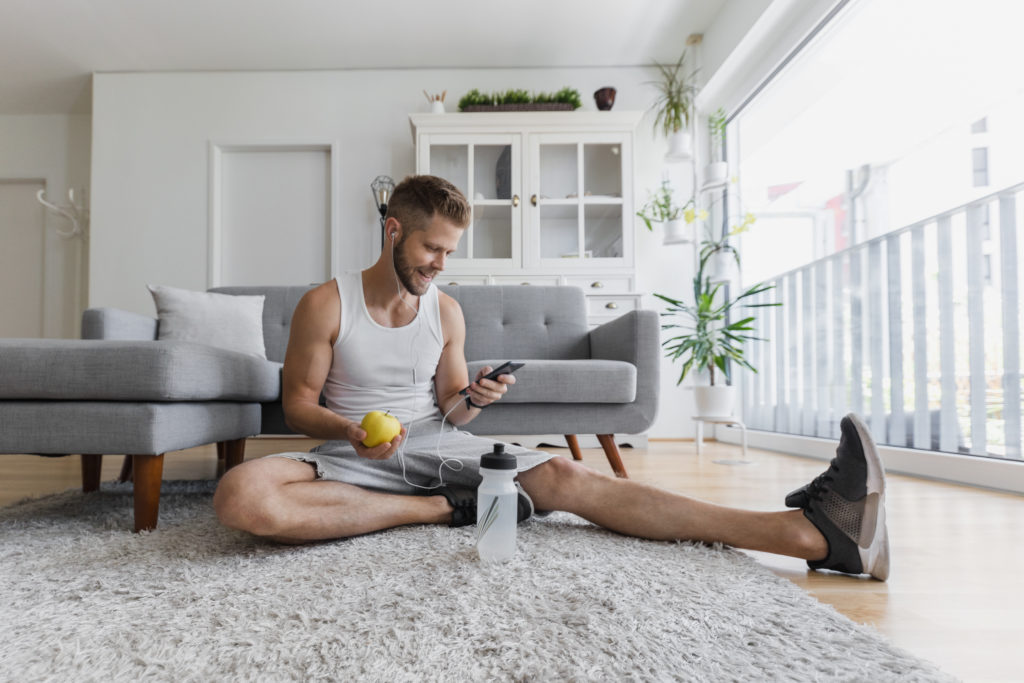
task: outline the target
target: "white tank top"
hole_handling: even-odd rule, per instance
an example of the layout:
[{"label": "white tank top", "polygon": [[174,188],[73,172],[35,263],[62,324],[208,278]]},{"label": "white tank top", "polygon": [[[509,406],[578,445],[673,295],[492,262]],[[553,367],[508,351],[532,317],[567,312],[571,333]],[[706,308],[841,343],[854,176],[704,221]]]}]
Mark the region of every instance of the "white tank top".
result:
[{"label": "white tank top", "polygon": [[416,317],[407,325],[395,328],[384,327],[373,320],[367,309],[363,292],[361,271],[339,275],[336,280],[340,297],[341,321],[330,370],[323,391],[327,407],[334,412],[357,422],[370,410],[390,411],[405,426],[416,420],[436,416],[438,412],[434,395],[433,380],[443,347],[438,291],[433,283],[422,297]]}]

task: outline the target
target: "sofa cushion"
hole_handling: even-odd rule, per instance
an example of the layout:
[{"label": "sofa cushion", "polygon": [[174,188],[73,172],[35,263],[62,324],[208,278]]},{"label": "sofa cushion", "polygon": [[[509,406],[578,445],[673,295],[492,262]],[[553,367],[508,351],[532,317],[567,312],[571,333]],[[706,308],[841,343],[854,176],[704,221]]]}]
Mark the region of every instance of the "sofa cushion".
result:
[{"label": "sofa cushion", "polygon": [[291,320],[295,309],[303,296],[317,285],[305,286],[237,286],[213,288],[209,292],[238,296],[264,296],[262,328],[267,359],[274,361],[283,362],[290,333]]},{"label": "sofa cushion", "polygon": [[101,400],[130,401],[275,401],[280,395],[280,364],[237,352],[193,342],[23,339],[0,339],[0,399]]},{"label": "sofa cushion", "polygon": [[[637,372],[633,364],[622,361],[600,360],[553,360],[513,359],[526,364],[515,372],[516,383],[501,400],[502,403],[629,403],[635,400]],[[508,358],[468,362],[469,376],[472,381],[481,368],[487,365],[496,368]]]},{"label": "sofa cushion", "polygon": [[264,296],[230,296],[224,294],[192,291],[170,287],[148,285],[156,306],[159,321],[157,338],[161,340],[197,342],[256,356],[263,359],[267,358],[263,335],[263,314]]},{"label": "sofa cushion", "polygon": [[226,440],[248,437],[260,432],[260,404],[252,402],[120,402],[98,401],[12,401],[4,401],[0,413],[0,453],[68,454],[72,453],[153,455]]}]

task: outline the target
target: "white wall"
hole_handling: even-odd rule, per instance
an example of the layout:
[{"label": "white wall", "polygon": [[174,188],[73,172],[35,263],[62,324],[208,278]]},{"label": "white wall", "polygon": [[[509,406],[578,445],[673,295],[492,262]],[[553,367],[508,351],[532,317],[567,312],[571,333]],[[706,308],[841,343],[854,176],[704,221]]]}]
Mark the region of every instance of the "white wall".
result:
[{"label": "white wall", "polygon": [[[74,188],[78,194],[89,188],[90,125],[91,117],[82,115],[0,115],[0,179],[44,179],[48,199],[59,204],[65,204],[68,187]],[[47,337],[75,338],[79,336],[80,316],[85,300],[86,267],[81,239],[65,240],[57,235],[57,229],[66,230],[70,227],[65,219],[47,211],[44,250],[44,289],[43,334]],[[0,292],[0,311],[4,311],[6,298],[19,296],[17,292]]]},{"label": "white wall", "polygon": [[[519,87],[549,92],[570,84],[581,92],[586,109],[595,109],[591,93],[608,84],[619,89],[615,109],[645,110],[654,98],[651,69],[636,67],[611,69],[359,71],[209,73],[96,74],[93,99],[92,236],[90,243],[89,306],[116,306],[151,315],[154,307],[144,285],[155,283],[200,290],[207,287],[208,143],[337,142],[340,158],[340,223],[345,242],[337,256],[344,270],[366,267],[374,258],[378,224],[368,185],[378,173],[399,179],[416,168],[408,114],[428,108],[421,91],[448,91],[449,111],[455,111],[458,97],[472,87],[491,90]],[[636,252],[639,290],[681,296],[691,289],[692,247],[662,247],[660,235],[649,233],[637,218]],[[679,367],[663,360],[661,412],[650,436],[667,438],[692,435],[689,394],[674,386]],[[639,127],[635,146],[638,202],[661,181],[665,141],[654,138],[648,116]],[[648,294],[644,307],[660,308]]]}]

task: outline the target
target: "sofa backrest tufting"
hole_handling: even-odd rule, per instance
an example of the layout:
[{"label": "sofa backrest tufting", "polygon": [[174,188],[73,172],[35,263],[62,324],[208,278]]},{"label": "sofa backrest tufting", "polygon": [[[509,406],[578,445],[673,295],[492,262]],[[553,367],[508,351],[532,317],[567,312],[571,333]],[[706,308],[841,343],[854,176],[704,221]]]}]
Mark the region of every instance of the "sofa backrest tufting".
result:
[{"label": "sofa backrest tufting", "polygon": [[466,356],[468,361],[487,359],[581,359],[590,357],[590,351],[585,298],[581,288],[568,286],[528,286],[448,285],[440,289],[460,302],[467,325]]},{"label": "sofa backrest tufting", "polygon": [[[581,289],[569,286],[498,286],[446,285],[439,289],[457,300],[462,307],[467,328],[466,357],[468,361],[501,358],[558,359],[581,359],[590,357],[585,298]],[[290,332],[291,318],[300,299],[313,286],[236,286],[214,288],[209,291],[237,295],[265,295],[263,315],[264,340],[268,360],[283,362]]]}]

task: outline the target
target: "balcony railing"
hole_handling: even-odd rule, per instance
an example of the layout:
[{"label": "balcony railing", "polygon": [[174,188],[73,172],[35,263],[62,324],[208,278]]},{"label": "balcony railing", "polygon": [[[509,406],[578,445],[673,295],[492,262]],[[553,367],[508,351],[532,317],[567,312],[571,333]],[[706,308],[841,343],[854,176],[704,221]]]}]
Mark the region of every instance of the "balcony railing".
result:
[{"label": "balcony railing", "polygon": [[759,332],[770,340],[750,346],[750,357],[759,374],[743,373],[744,419],[751,428],[800,435],[838,438],[840,418],[850,410],[866,416],[876,441],[894,446],[1021,460],[1021,264],[1022,183],[857,245],[773,278],[776,289],[763,295],[761,301],[782,301],[784,306],[754,309]]}]

